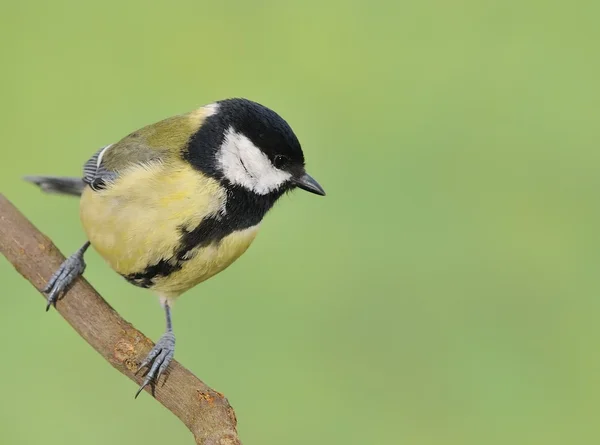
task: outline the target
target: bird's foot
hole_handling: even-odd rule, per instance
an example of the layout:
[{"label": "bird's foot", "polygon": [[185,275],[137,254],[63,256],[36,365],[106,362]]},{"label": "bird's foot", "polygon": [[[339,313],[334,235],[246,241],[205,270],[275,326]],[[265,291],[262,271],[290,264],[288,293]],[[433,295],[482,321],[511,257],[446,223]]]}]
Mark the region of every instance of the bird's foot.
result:
[{"label": "bird's foot", "polygon": [[83,256],[85,251],[86,245],[64,261],[56,272],[52,276],[43,291],[47,296],[47,302],[46,311],[48,311],[51,305],[55,305],[58,298],[63,293],[70,287],[77,277],[83,274],[86,266]]},{"label": "bird's foot", "polygon": [[137,372],[152,363],[152,365],[147,373],[143,382],[136,394],[135,399],[139,395],[144,388],[153,381],[157,382],[160,376],[167,368],[173,358],[175,349],[175,337],[172,331],[167,331],[158,341],[148,355],[140,365]]}]

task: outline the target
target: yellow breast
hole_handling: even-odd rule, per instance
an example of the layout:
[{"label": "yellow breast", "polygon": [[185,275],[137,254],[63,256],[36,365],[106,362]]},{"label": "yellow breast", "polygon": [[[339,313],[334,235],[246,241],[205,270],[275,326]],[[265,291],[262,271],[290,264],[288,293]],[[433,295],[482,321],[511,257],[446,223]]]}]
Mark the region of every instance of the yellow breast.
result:
[{"label": "yellow breast", "polygon": [[[83,227],[92,245],[115,271],[123,275],[135,274],[160,261],[171,257],[180,243],[182,229],[191,230],[199,225],[204,218],[217,215],[223,211],[226,197],[217,180],[201,175],[185,162],[166,164],[156,162],[151,164],[139,165],[120,173],[118,179],[104,190],[96,191],[86,188],[81,198],[80,213]],[[247,229],[232,233],[217,243],[194,249],[187,256],[188,260],[177,270],[168,276],[157,279],[151,288],[165,297],[173,297],[226,268],[248,248],[256,235],[258,225]]]}]

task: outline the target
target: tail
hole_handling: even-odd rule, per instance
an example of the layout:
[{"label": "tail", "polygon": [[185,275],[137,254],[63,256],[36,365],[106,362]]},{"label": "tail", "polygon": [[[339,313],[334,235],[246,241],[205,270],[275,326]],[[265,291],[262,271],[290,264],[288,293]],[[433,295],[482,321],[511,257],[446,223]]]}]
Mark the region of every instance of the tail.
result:
[{"label": "tail", "polygon": [[27,181],[37,185],[45,192],[52,193],[80,196],[84,190],[85,184],[81,178],[69,177],[41,176],[27,176],[23,178]]}]

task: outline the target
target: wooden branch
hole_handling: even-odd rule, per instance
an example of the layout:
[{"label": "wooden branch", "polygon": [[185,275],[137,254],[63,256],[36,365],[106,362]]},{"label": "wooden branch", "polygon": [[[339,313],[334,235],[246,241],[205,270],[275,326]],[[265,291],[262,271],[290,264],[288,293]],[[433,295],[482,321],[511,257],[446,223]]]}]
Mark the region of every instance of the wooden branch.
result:
[{"label": "wooden branch", "polygon": [[[93,288],[85,279],[80,278],[57,304],[56,309],[79,334],[116,369],[139,385],[143,378],[134,374],[143,358],[148,354],[154,343],[122,318]],[[155,387],[154,395],[157,400],[179,418],[190,429],[198,445],[241,445],[236,429],[236,415],[224,396],[206,385],[180,364],[174,360],[170,365],[166,381],[163,377]],[[43,288],[49,278],[65,259],[52,242],[29,222],[4,196],[0,194],[0,251],[24,278],[31,282],[38,291]],[[132,393],[123,397],[132,397],[136,389],[132,385]],[[44,305],[40,303],[40,311],[44,311]]]}]

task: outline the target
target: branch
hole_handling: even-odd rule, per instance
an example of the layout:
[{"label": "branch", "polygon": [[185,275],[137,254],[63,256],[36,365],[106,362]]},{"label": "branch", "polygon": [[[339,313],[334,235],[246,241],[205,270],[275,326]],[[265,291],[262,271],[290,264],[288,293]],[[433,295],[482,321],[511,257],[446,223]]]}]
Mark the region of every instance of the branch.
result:
[{"label": "branch", "polygon": [[[143,378],[134,374],[143,359],[154,345],[147,337],[122,318],[93,288],[85,279],[79,278],[63,299],[59,300],[56,309],[79,334],[116,369],[139,385]],[[223,395],[207,386],[179,363],[174,361],[170,364],[168,377],[165,382],[156,384],[154,393],[155,399],[178,417],[191,431],[198,445],[241,445],[236,429],[236,417],[233,409]],[[52,242],[29,222],[4,196],[0,193],[0,251],[24,278],[28,280],[38,290],[42,289],[48,279],[65,259]]]}]

